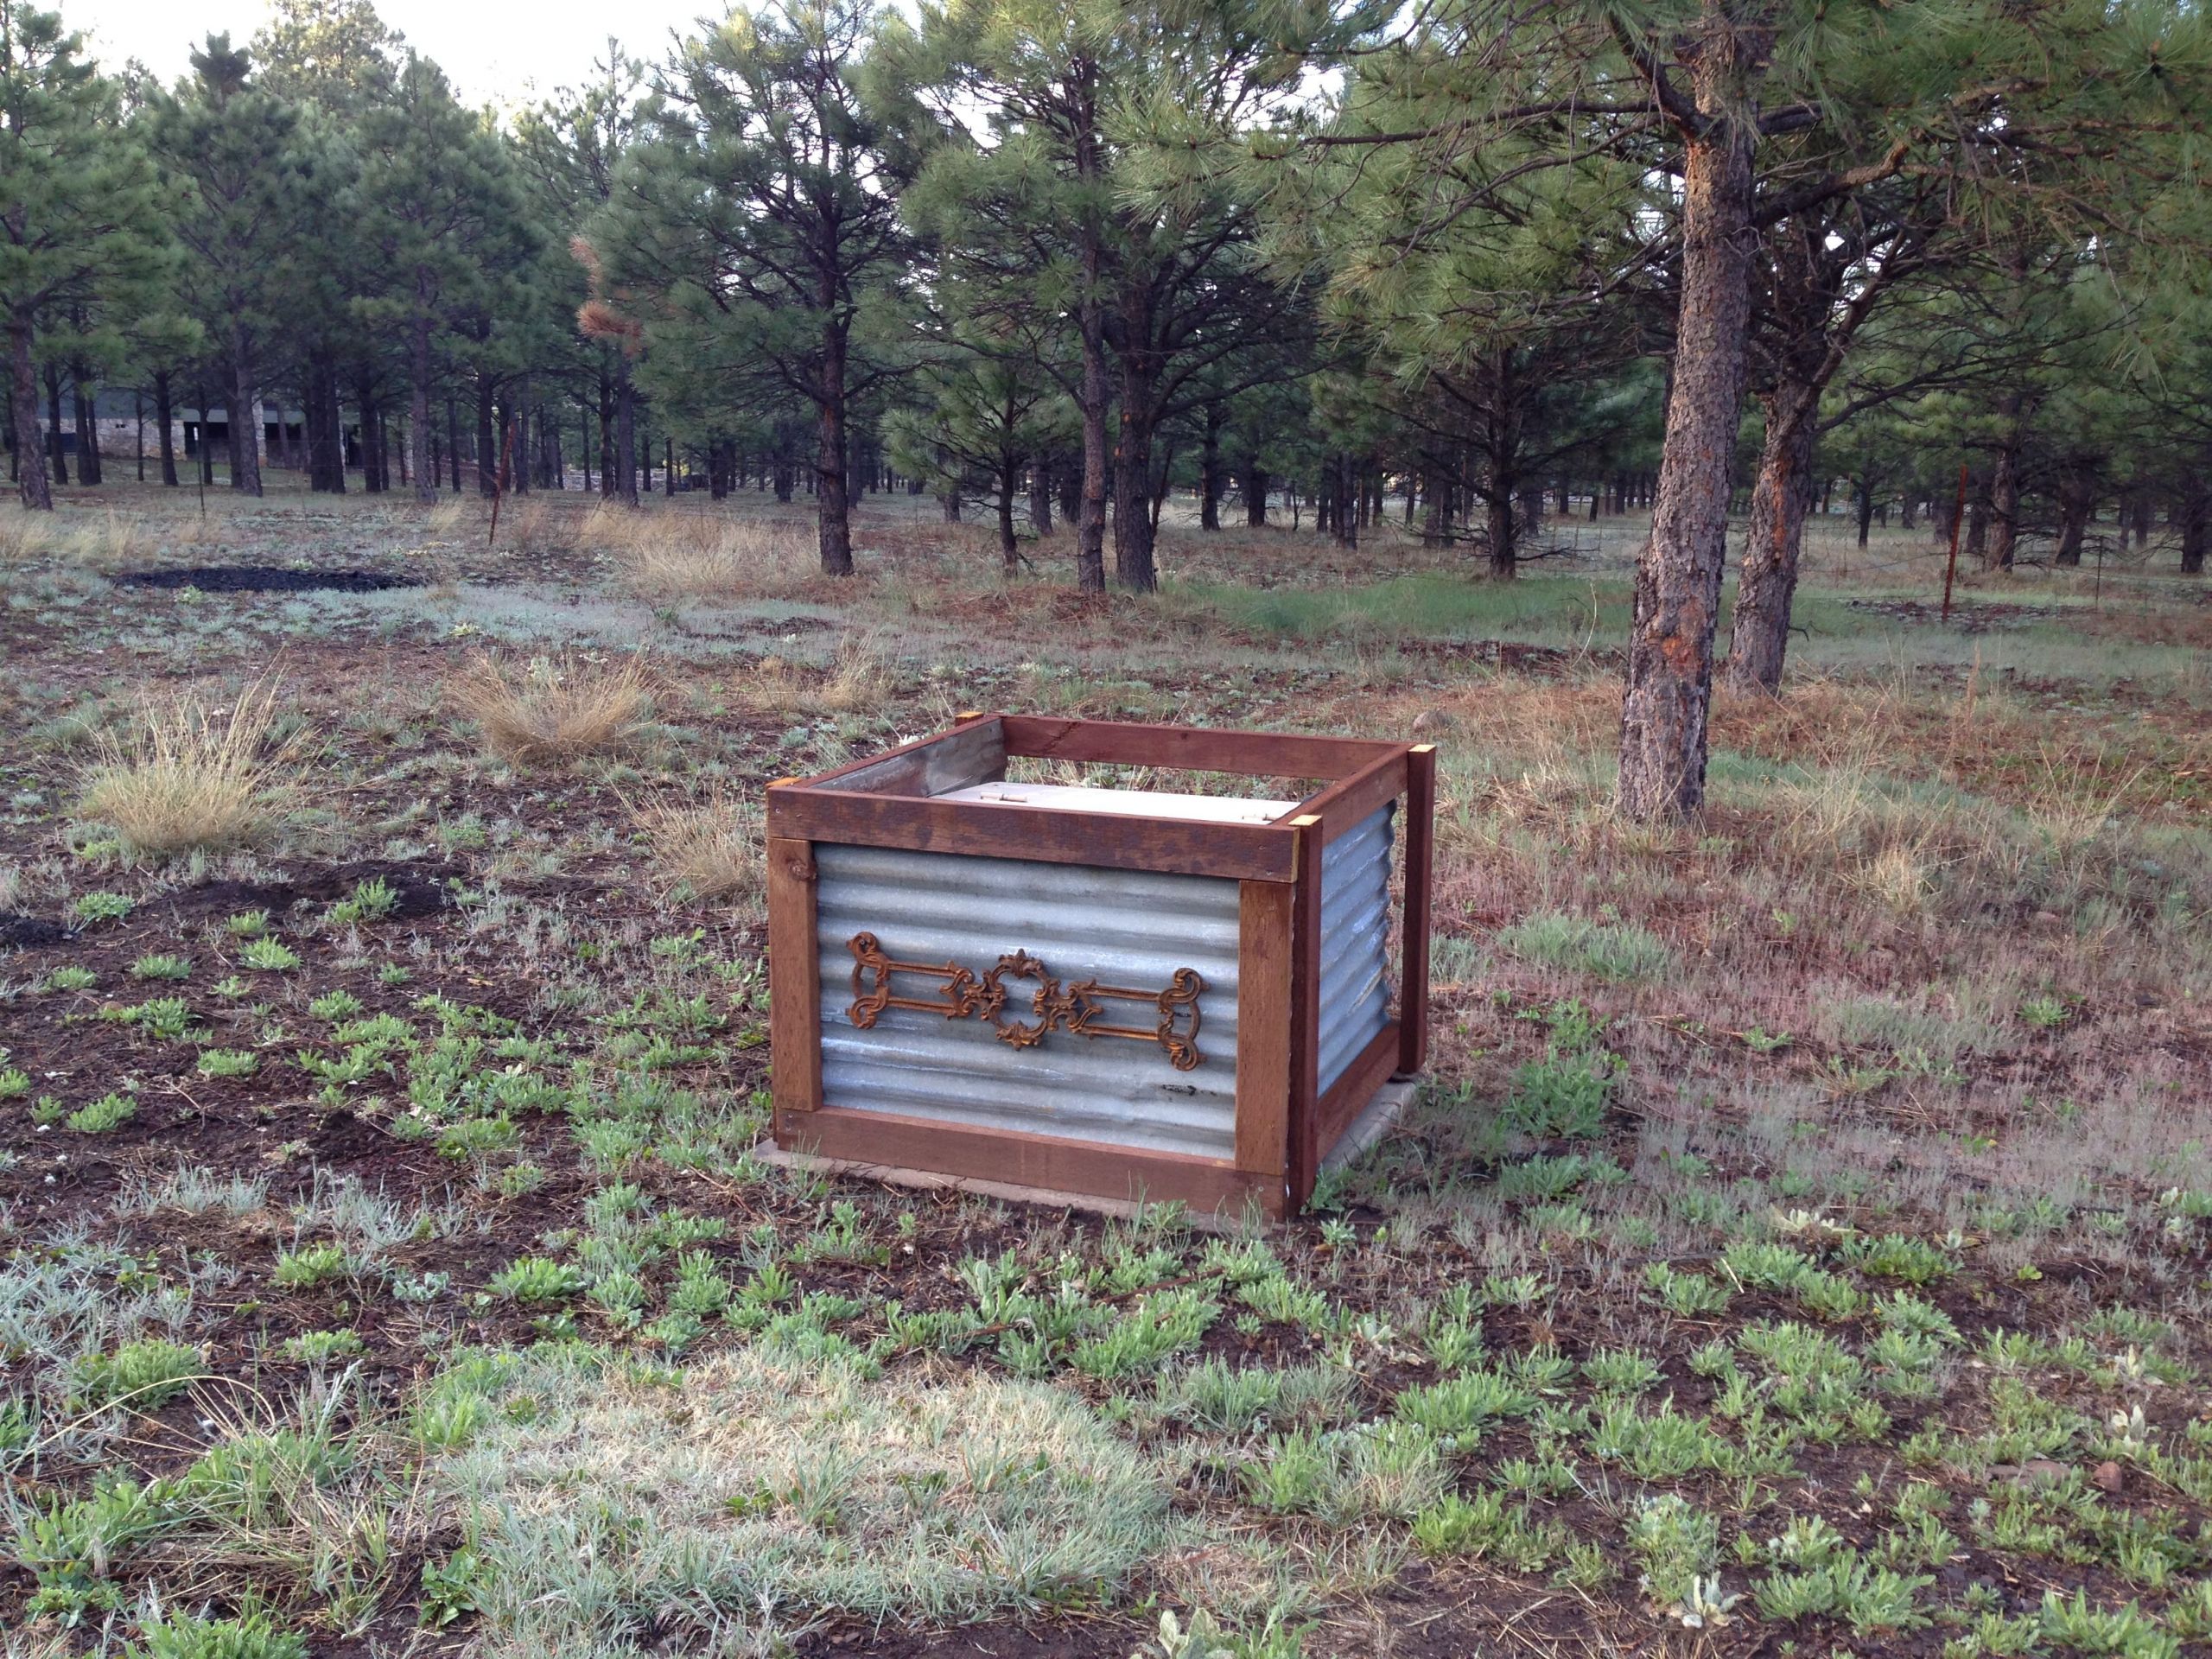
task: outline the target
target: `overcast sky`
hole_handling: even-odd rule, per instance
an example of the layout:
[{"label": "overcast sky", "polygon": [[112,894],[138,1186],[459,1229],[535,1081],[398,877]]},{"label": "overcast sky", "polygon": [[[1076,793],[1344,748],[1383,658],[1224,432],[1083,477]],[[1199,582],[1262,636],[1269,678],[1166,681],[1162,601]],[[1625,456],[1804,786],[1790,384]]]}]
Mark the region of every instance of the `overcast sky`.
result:
[{"label": "overcast sky", "polygon": [[[509,105],[530,101],[533,94],[588,79],[593,60],[602,56],[610,25],[618,29],[625,52],[651,62],[664,55],[671,29],[687,29],[697,16],[725,9],[715,0],[624,0],[617,6],[584,3],[584,0],[532,0],[526,5],[492,0],[376,0],[378,14],[414,47],[441,64],[467,102]],[[113,71],[135,56],[167,82],[187,71],[188,54],[206,33],[228,30],[235,41],[245,42],[268,21],[266,0],[204,0],[186,8],[170,0],[59,0],[66,22],[91,36],[102,65]]]}]

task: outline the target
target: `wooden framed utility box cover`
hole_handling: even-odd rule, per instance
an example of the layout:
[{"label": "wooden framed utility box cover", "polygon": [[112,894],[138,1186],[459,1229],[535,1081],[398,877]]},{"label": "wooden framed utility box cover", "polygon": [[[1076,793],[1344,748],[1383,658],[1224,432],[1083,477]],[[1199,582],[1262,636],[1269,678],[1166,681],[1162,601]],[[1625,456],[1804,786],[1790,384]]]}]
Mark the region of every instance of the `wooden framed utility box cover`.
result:
[{"label": "wooden framed utility box cover", "polygon": [[[766,807],[775,1144],[786,1154],[1109,1200],[1179,1201],[1198,1211],[1288,1215],[1307,1199],[1324,1157],[1389,1078],[1418,1071],[1425,1058],[1434,755],[1428,745],[1016,715],[970,715],[941,733],[817,776],[771,785]],[[1021,782],[1007,774],[1020,759],[1287,780],[1305,791],[1296,799]]]}]

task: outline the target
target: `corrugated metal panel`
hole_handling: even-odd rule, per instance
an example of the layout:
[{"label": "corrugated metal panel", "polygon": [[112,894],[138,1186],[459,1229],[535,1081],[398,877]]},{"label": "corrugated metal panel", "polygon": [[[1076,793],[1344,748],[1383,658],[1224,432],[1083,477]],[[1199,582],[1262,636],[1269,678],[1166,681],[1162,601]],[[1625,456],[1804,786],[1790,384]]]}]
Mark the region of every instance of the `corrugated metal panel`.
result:
[{"label": "corrugated metal panel", "polygon": [[1389,1021],[1388,947],[1390,864],[1395,805],[1390,803],[1338,838],[1324,852],[1322,864],[1320,1027],[1318,1086],[1325,1093]]},{"label": "corrugated metal panel", "polygon": [[[969,1127],[1045,1134],[1218,1158],[1233,1155],[1239,893],[1235,880],[827,844],[816,848],[824,1100],[837,1106],[889,1112]],[[1037,1046],[1020,1050],[999,1039],[990,1022],[893,1007],[868,1029],[855,1027],[848,1011],[854,1000],[852,936],[873,932],[887,956],[906,961],[960,963],[980,975],[1007,954],[1026,949],[1064,983],[1090,979],[1128,988],[1166,988],[1178,968],[1195,969],[1206,988],[1198,1001],[1199,1065],[1179,1072],[1153,1043],[1052,1032]],[[1151,1024],[1140,1004],[1110,1004],[1114,1023]],[[902,994],[929,997],[935,982],[901,976]]]}]

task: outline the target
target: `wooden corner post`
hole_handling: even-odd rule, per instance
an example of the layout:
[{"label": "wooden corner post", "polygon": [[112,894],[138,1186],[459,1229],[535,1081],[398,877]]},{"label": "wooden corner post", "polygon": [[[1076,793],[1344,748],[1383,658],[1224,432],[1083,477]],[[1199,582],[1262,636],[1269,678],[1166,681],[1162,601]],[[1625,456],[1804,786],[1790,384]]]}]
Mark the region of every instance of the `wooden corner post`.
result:
[{"label": "wooden corner post", "polygon": [[1290,1209],[1301,1208],[1310,1197],[1319,1173],[1319,1061],[1320,1015],[1322,826],[1320,817],[1306,813],[1287,821],[1297,834],[1294,890],[1292,911],[1289,1136]]},{"label": "wooden corner post", "polygon": [[1294,883],[1251,880],[1240,883],[1240,919],[1236,1064],[1234,1159],[1236,1169],[1268,1180],[1268,1202],[1262,1206],[1271,1219],[1281,1219],[1291,1209],[1293,1029]]},{"label": "wooden corner post", "polygon": [[810,842],[771,835],[766,844],[773,1132],[779,1145],[787,1145],[792,1116],[814,1113],[822,1104],[819,968],[817,937],[817,874]]},{"label": "wooden corner post", "polygon": [[1401,1077],[1416,1073],[1425,1065],[1427,1039],[1434,818],[1436,791],[1436,753],[1434,745],[1415,745],[1408,753],[1404,868],[1404,894],[1401,938],[1400,1049],[1396,1071]]}]

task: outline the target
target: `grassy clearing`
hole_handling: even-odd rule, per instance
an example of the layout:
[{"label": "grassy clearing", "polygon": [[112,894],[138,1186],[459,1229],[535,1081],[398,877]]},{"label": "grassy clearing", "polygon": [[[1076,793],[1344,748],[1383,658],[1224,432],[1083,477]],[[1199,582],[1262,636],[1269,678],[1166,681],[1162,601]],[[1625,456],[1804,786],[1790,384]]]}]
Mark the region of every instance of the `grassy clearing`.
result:
[{"label": "grassy clearing", "polygon": [[[2212,1643],[2212,1323],[2205,1000],[2212,992],[2212,753],[2185,655],[2197,612],[2154,592],[1976,578],[1972,602],[2049,612],[1971,636],[1876,607],[1931,594],[1838,545],[1811,574],[1815,672],[1717,710],[1711,808],[1681,831],[1637,830],[1611,815],[1613,572],[1472,586],[1387,537],[1348,565],[1308,535],[1168,531],[1174,594],[1090,607],[1046,582],[995,583],[962,527],[921,523],[902,500],[864,524],[865,579],[802,604],[694,593],[654,622],[652,707],[634,657],[529,658],[564,626],[639,625],[595,504],[524,500],[486,550],[481,504],[318,507],[312,559],[431,575],[403,605],[244,598],[217,610],[79,576],[38,552],[9,567],[25,646],[9,686],[3,906],[24,943],[0,960],[0,1554],[11,1652],[289,1658],[304,1651],[895,1653],[1006,1646],[1019,1623],[1082,1654],[1327,1658],[1499,1649],[2181,1657]],[[1433,1067],[1411,1117],[1287,1229],[1202,1234],[1170,1212],[1120,1224],[772,1172],[750,1156],[766,1116],[766,998],[752,809],[765,783],[895,741],[971,706],[1423,734],[1441,751]],[[289,640],[283,715],[315,731],[315,824],[153,867],[114,834],[73,831],[86,746],[117,743],[181,658],[195,676],[235,672]],[[308,523],[285,502],[210,505],[230,544],[292,557]],[[440,685],[489,671],[510,741],[451,719]],[[1555,659],[1458,648],[1497,638],[1557,647]],[[1605,620],[1592,652],[1579,645],[1593,575]]]}]

